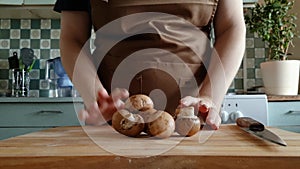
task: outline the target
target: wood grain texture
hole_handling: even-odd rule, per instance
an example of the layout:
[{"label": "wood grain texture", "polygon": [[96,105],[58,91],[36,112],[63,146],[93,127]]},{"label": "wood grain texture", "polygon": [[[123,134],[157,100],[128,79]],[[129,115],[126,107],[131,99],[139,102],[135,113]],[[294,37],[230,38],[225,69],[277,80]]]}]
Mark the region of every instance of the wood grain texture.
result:
[{"label": "wood grain texture", "polygon": [[287,96],[273,95],[268,95],[267,98],[269,102],[280,101],[300,101],[300,95],[291,96]]},{"label": "wood grain texture", "polygon": [[[97,127],[85,126],[84,128],[78,127],[61,127],[50,129],[0,141],[0,168],[7,169],[29,168],[33,169],[40,168],[51,168],[55,169],[66,168],[87,168],[91,169],[96,168],[128,168],[132,169],[137,168],[202,168],[222,169],[249,168],[263,168],[282,169],[295,168],[295,166],[300,166],[300,134],[293,133],[274,128],[268,128],[275,132],[283,138],[287,143],[287,147],[280,146],[265,141],[250,135],[234,125],[223,125],[219,130],[215,131],[209,139],[205,142],[200,144],[198,141],[200,132],[192,137],[183,139],[175,134],[170,139],[138,138],[131,138],[120,135],[114,132],[107,126]],[[138,158],[113,154],[108,151],[108,145],[104,146],[99,146],[95,143],[102,144],[107,143],[126,154],[130,155],[133,149],[140,149],[141,152],[163,149],[169,144],[178,143],[167,151],[163,151],[158,155],[146,157],[142,156]],[[200,131],[204,134],[212,131]],[[98,140],[104,140],[103,142]]]}]

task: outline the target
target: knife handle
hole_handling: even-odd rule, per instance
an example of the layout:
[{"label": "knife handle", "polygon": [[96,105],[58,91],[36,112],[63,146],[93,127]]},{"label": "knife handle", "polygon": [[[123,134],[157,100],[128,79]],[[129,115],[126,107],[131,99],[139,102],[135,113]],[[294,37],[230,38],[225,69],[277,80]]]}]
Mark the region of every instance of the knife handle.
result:
[{"label": "knife handle", "polygon": [[241,118],[237,118],[236,122],[238,126],[243,128],[247,128],[252,131],[263,131],[265,128],[263,124],[249,117],[239,117]]}]

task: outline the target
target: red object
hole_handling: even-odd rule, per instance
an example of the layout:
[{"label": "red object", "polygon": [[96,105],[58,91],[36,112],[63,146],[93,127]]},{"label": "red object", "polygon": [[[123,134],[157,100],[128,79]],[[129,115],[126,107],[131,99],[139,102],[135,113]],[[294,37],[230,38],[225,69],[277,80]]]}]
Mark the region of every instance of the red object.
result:
[{"label": "red object", "polygon": [[205,121],[207,116],[208,115],[209,109],[209,107],[207,105],[203,104],[202,103],[199,107],[198,112],[199,110],[199,116],[201,116]]},{"label": "red object", "polygon": [[209,108],[204,104],[203,104],[199,106],[199,112],[202,113],[208,113],[209,112]]}]

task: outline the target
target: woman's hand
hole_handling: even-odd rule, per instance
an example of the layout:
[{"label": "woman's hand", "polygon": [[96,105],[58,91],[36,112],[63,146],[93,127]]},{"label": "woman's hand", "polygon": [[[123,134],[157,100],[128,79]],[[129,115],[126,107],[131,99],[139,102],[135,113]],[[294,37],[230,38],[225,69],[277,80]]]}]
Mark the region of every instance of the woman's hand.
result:
[{"label": "woman's hand", "polygon": [[[194,106],[195,110],[198,110],[200,114],[200,115],[211,128],[217,130],[219,127],[221,123],[221,119],[219,114],[219,110],[215,107],[211,99],[206,97],[200,98],[190,96],[186,96],[180,100],[180,106],[186,107],[189,106]],[[200,112],[199,110],[201,106],[207,107],[208,109],[208,113],[204,112]]]},{"label": "woman's hand", "polygon": [[85,122],[85,124],[90,125],[102,125],[106,123],[107,121],[111,120],[113,113],[117,111],[115,110],[121,109],[124,107],[124,103],[122,100],[127,98],[129,97],[129,93],[126,89],[122,89],[116,88],[118,89],[113,90],[110,96],[105,89],[98,91],[98,94],[97,101],[94,102],[85,109],[80,111],[79,116],[80,120]]}]

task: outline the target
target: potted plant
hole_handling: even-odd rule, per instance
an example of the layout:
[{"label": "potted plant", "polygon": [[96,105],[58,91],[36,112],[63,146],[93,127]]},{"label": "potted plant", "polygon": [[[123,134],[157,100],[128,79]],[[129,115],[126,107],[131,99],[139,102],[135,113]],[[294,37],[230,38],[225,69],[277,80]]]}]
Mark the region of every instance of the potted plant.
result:
[{"label": "potted plant", "polygon": [[295,14],[291,13],[291,9],[293,8],[294,4],[294,0],[264,0],[264,3],[257,2],[254,8],[251,8],[249,12],[245,16],[245,21],[248,26],[250,31],[257,34],[262,40],[268,44],[269,48],[269,55],[265,62],[260,63],[262,76],[266,94],[275,95],[298,95],[299,71],[299,60],[288,60],[288,55],[290,55],[288,51],[291,46],[293,46],[293,41],[297,36],[297,26],[295,22],[297,18]]}]

